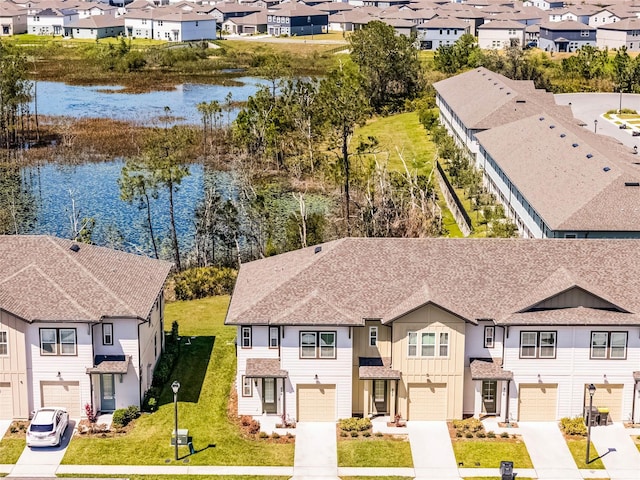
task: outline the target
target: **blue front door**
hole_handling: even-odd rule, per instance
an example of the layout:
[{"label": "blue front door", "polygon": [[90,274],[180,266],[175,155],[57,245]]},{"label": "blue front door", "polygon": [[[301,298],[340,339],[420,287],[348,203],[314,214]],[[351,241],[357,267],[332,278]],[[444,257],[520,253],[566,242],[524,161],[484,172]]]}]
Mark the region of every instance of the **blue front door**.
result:
[{"label": "blue front door", "polygon": [[101,374],[100,377],[101,406],[100,410],[104,412],[105,411],[115,411],[115,389],[114,374]]}]

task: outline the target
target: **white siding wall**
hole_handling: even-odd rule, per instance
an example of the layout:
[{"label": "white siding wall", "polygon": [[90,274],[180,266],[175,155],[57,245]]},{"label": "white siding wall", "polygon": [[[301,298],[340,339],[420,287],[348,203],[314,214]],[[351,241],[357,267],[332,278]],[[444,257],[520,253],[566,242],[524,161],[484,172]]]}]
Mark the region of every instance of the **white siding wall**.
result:
[{"label": "white siding wall", "polygon": [[[176,41],[187,41],[207,39],[216,39],[216,24],[215,20],[205,16],[204,15],[202,20],[194,21],[187,21],[183,22],[162,20],[162,26],[159,21],[154,21],[154,26],[155,38],[159,40]],[[178,31],[178,37],[174,36],[176,31]]]},{"label": "white siding wall", "polygon": [[626,45],[626,36],[627,36],[625,31],[619,31],[603,29],[598,29],[596,41],[597,47],[602,49],[607,48],[611,49],[615,48],[619,48]]},{"label": "white siding wall", "polygon": [[152,19],[146,19],[126,18],[126,16],[124,21],[125,29],[125,34],[137,38],[153,38]]},{"label": "white siding wall", "polygon": [[510,35],[509,30],[495,29],[481,29],[478,30],[478,44],[481,49],[502,49],[509,46],[512,39],[518,40],[520,46],[524,45],[524,30],[516,30],[515,34]]},{"label": "white siding wall", "polygon": [[[624,384],[622,417],[625,421],[630,419],[634,384],[632,374],[640,363],[640,329],[636,327],[627,328],[611,327],[543,327],[539,328],[523,327],[511,327],[505,343],[504,369],[513,371],[515,386],[521,383],[558,383],[558,403],[557,418],[582,415],[584,403],[584,384],[596,383]],[[627,360],[590,360],[590,340],[592,331],[628,331]],[[520,334],[522,330],[531,331],[557,331],[556,359],[519,359]],[[512,382],[510,405],[511,418],[516,418],[518,409],[517,389]]]}]

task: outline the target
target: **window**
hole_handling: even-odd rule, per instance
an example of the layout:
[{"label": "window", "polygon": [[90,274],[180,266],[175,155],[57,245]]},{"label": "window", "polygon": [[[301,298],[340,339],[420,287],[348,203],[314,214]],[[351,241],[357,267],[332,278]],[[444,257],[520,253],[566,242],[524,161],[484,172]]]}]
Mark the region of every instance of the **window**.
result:
[{"label": "window", "polygon": [[493,348],[494,346],[495,332],[495,327],[493,326],[486,326],[484,329],[484,347],[487,348]]},{"label": "window", "polygon": [[161,26],[163,26],[163,21],[158,21],[158,25]]},{"label": "window", "polygon": [[300,332],[300,358],[314,358],[331,359],[336,358],[336,332]]},{"label": "window", "polygon": [[40,335],[41,355],[61,355],[65,356],[76,355],[76,329],[62,328],[58,329],[54,328],[42,328],[40,331]]},{"label": "window", "polygon": [[408,357],[415,357],[420,356],[423,357],[447,357],[449,352],[449,332],[441,332],[437,334],[434,332],[424,332],[420,334],[420,346],[419,355],[418,354],[418,334],[415,332],[408,332]]},{"label": "window", "polygon": [[591,332],[591,351],[590,358],[595,359],[626,359],[627,332]]},{"label": "window", "polygon": [[435,332],[429,332],[427,333],[421,333],[421,356],[426,357],[435,357]]},{"label": "window", "polygon": [[369,346],[373,346],[373,347],[377,346],[378,332],[378,327],[369,327]]},{"label": "window", "polygon": [[446,332],[441,332],[439,336],[439,356],[442,357],[448,357],[449,339],[449,334]]},{"label": "window", "polygon": [[241,327],[241,347],[244,348],[251,348],[252,346],[252,332],[251,327],[243,326],[245,327]]},{"label": "window", "polygon": [[383,380],[374,380],[373,383],[373,389],[374,402],[384,402],[385,400],[385,381]]},{"label": "window", "polygon": [[195,21],[195,25],[197,28],[199,24],[198,21]]},{"label": "window", "polygon": [[575,239],[577,238],[577,234],[573,233],[565,233],[564,236],[564,238],[569,239]]},{"label": "window", "polygon": [[279,346],[279,328],[277,327],[269,327],[269,348],[278,348]]},{"label": "window", "polygon": [[556,332],[538,332],[524,331],[521,332],[520,345],[520,358],[555,358],[556,346]]},{"label": "window", "polygon": [[157,351],[158,335],[154,335],[154,357],[157,357]]},{"label": "window", "polygon": [[113,345],[113,324],[108,323],[102,325],[102,329],[103,345]]},{"label": "window", "polygon": [[0,356],[4,356],[8,355],[8,332],[6,331],[0,331]]},{"label": "window", "polygon": [[415,332],[408,332],[408,356],[417,356],[417,333]]},{"label": "window", "polygon": [[251,378],[244,376],[242,376],[242,396],[245,397],[250,397],[253,395],[252,388],[253,387]]},{"label": "window", "polygon": [[590,32],[588,30],[586,31],[582,30],[581,33],[581,37],[588,37],[590,36]]}]

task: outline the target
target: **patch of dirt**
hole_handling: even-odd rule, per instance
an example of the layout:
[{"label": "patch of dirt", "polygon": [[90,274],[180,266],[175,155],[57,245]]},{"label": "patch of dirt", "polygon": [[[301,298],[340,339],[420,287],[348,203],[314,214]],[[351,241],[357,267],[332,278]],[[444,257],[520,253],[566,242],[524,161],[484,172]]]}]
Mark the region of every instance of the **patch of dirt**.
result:
[{"label": "patch of dirt", "polygon": [[26,431],[28,427],[29,423],[28,421],[13,421],[7,430],[3,438],[24,439],[26,435]]}]

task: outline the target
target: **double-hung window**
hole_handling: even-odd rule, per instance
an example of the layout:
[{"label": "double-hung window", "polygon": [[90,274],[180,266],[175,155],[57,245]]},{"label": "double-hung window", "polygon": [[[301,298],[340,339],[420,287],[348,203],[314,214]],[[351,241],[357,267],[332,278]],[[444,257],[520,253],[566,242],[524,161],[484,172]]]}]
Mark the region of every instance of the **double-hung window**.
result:
[{"label": "double-hung window", "polygon": [[487,348],[493,348],[495,343],[495,327],[493,326],[485,326],[484,331],[484,347]]},{"label": "double-hung window", "polygon": [[443,332],[437,333],[435,332],[408,332],[407,343],[408,341],[408,357],[448,357],[449,353],[449,332]]},{"label": "double-hung window", "polygon": [[244,376],[242,376],[242,396],[245,397],[251,397],[253,393],[252,388],[253,387],[251,378]]},{"label": "double-hung window", "polygon": [[434,357],[436,351],[435,346],[436,340],[436,336],[435,332],[421,333],[421,357]]},{"label": "double-hung window", "polygon": [[336,332],[312,332],[304,331],[300,333],[300,358],[311,358],[332,359],[336,358]]},{"label": "double-hung window", "polygon": [[556,342],[557,332],[553,331],[522,331],[520,337],[520,358],[544,358],[553,359],[556,355]]},{"label": "double-hung window", "polygon": [[71,356],[76,355],[76,328],[40,328],[40,339],[41,355],[54,355]]},{"label": "double-hung window", "polygon": [[8,332],[6,331],[0,331],[0,356],[4,356],[8,355]]},{"label": "double-hung window", "polygon": [[277,327],[269,327],[269,348],[270,348],[274,349],[279,347],[279,328]]},{"label": "double-hung window", "polygon": [[373,347],[377,346],[378,334],[378,327],[374,326],[373,326],[369,328],[369,346]]},{"label": "double-hung window", "polygon": [[243,326],[242,328],[241,326],[241,347],[244,348],[251,348],[252,346],[252,331],[251,327],[247,326]]},{"label": "double-hung window", "polygon": [[113,325],[114,324],[108,323],[102,325],[103,346],[104,345],[113,345]]},{"label": "double-hung window", "polygon": [[627,332],[591,332],[591,338],[590,359],[626,359],[627,336]]},{"label": "double-hung window", "polygon": [[417,332],[408,332],[408,355],[409,357],[413,357],[417,356]]}]

